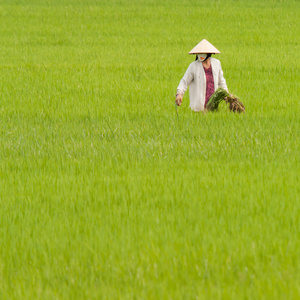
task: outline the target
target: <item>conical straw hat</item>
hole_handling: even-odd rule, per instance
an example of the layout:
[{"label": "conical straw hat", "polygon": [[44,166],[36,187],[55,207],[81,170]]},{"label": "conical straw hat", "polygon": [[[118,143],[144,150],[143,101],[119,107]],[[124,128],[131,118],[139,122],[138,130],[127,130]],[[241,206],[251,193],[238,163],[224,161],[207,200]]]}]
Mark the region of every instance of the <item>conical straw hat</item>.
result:
[{"label": "conical straw hat", "polygon": [[200,43],[195,46],[189,53],[190,54],[208,53],[217,54],[222,53],[204,38]]}]

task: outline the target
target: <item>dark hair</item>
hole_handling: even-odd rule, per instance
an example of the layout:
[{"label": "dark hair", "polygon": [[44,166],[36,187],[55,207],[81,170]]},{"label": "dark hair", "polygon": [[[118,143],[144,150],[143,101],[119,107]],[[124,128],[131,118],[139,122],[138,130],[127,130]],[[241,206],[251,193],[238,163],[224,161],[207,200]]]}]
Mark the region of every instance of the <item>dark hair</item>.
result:
[{"label": "dark hair", "polygon": [[[204,61],[210,57],[211,57],[212,53],[208,53],[207,56],[207,57]],[[199,60],[198,59],[198,57],[196,53],[196,57],[195,61]]]}]

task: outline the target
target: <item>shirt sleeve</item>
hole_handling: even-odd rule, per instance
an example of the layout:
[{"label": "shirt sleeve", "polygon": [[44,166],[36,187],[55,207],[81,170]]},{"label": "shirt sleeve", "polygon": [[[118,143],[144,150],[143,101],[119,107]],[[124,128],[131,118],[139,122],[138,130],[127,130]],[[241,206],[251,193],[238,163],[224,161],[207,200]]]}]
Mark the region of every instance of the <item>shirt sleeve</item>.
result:
[{"label": "shirt sleeve", "polygon": [[179,93],[184,94],[186,91],[188,87],[194,78],[194,74],[192,64],[191,64],[186,71],[177,88],[177,93]]},{"label": "shirt sleeve", "polygon": [[224,89],[228,92],[228,89],[225,78],[224,79],[223,72],[221,67],[221,63],[220,65],[219,72],[219,78],[218,87],[220,87]]}]

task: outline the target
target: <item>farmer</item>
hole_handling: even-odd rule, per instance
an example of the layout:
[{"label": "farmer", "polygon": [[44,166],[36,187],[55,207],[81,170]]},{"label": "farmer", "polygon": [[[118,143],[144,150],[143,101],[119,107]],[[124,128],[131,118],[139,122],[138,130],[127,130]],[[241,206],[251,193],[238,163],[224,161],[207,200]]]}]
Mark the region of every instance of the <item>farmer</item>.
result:
[{"label": "farmer", "polygon": [[217,54],[221,52],[206,40],[204,39],[190,51],[189,54],[196,54],[196,60],[190,64],[179,84],[176,96],[176,103],[179,107],[182,102],[183,96],[189,85],[190,87],[189,95],[190,97],[190,108],[195,111],[204,111],[211,95],[220,87],[224,89],[228,92],[228,90],[221,66],[220,61],[211,57],[211,54]]}]

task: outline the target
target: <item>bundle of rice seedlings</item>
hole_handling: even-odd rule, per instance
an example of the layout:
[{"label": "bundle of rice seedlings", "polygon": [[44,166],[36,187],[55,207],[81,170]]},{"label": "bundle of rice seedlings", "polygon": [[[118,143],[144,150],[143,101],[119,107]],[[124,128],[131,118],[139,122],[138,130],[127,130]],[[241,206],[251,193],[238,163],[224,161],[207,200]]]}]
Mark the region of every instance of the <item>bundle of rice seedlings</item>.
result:
[{"label": "bundle of rice seedlings", "polygon": [[230,105],[229,106],[229,110],[233,112],[239,112],[237,113],[245,112],[245,108],[243,104],[239,99],[237,96],[231,95],[225,90],[222,88],[218,88],[215,92],[210,98],[209,101],[206,106],[206,109],[210,111],[217,111],[219,106],[220,102],[224,100],[226,104]]},{"label": "bundle of rice seedlings", "polygon": [[219,105],[222,100],[225,100],[226,97],[230,96],[228,92],[222,88],[218,88],[210,98],[206,106],[206,109],[210,111],[217,111]]},{"label": "bundle of rice seedlings", "polygon": [[227,98],[225,100],[226,103],[230,105],[229,106],[230,111],[234,112],[243,113],[245,112],[245,107],[241,101],[239,101],[239,98],[235,96],[227,96]]}]

